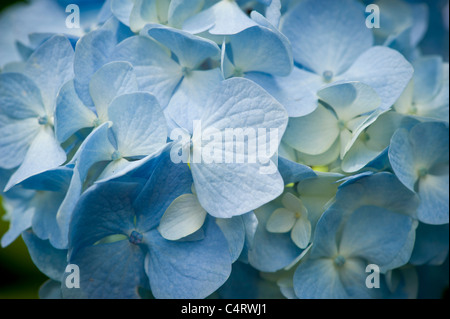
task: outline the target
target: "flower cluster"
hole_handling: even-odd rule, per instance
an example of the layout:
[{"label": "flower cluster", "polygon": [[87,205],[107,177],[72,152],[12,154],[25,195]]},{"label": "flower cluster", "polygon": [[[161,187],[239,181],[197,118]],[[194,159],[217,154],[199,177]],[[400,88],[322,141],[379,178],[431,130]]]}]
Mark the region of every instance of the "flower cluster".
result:
[{"label": "flower cluster", "polygon": [[429,271],[448,273],[449,229],[449,66],[440,55],[423,55],[418,47],[427,29],[427,6],[400,1],[375,1],[377,10],[367,11],[364,3],[354,0],[257,0],[109,0],[99,7],[95,23],[76,34],[55,32],[31,33],[28,43],[17,42],[22,61],[5,64],[0,73],[0,187],[9,228],[0,241],[4,248],[21,235],[36,266],[50,278],[40,289],[41,298],[412,298],[438,295],[442,286],[429,284]]}]

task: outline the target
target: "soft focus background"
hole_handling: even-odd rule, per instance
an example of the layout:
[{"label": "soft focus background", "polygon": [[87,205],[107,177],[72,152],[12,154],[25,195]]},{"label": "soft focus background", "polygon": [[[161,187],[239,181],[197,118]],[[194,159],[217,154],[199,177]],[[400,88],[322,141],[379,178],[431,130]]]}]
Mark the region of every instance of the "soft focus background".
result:
[{"label": "soft focus background", "polygon": [[[6,248],[0,248],[0,299],[25,298],[38,298],[38,289],[47,279],[34,265],[30,258],[23,240],[20,238]],[[410,2],[420,3],[425,2],[429,5],[430,12],[429,27],[426,35],[420,46],[424,54],[440,54],[445,61],[449,61],[448,0],[410,0]],[[14,46],[14,37],[23,39],[26,34],[36,30],[27,30],[21,27],[19,18],[13,21],[5,18],[5,12],[11,12],[14,6],[30,3],[30,1],[0,1],[0,66],[12,61],[13,57],[18,56]],[[54,14],[59,18],[63,15],[65,6],[71,3],[77,4],[81,7],[91,6],[93,2],[98,5],[100,1],[72,0],[54,0],[55,6],[50,6],[48,11],[59,10],[58,14]],[[433,272],[427,272],[429,277],[425,282],[421,282],[422,287],[429,285],[443,285],[441,279],[432,277]],[[0,239],[10,226],[1,218],[5,213],[0,204]],[[41,28],[52,19],[52,12],[45,16],[33,16],[37,19],[46,19],[45,23],[39,24]],[[95,11],[89,10],[91,20]],[[428,297],[438,298],[443,297],[437,295]],[[448,258],[446,264],[441,267],[448,267]],[[448,289],[444,296],[448,297]],[[83,25],[83,15],[80,21]],[[52,0],[44,0],[50,3]]]}]

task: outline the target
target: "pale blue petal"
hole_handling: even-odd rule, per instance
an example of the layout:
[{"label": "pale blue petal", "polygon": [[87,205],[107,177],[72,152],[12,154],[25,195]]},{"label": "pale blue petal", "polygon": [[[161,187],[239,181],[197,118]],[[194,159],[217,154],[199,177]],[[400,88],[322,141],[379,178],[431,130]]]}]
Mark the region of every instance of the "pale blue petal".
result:
[{"label": "pale blue petal", "polygon": [[236,2],[232,1],[219,1],[219,2],[207,9],[187,19],[183,25],[183,30],[191,33],[196,34],[206,31],[214,35],[218,35],[235,34],[247,28],[255,25],[256,23],[247,16],[240,8]]},{"label": "pale blue petal", "polygon": [[295,245],[292,241],[289,233],[269,233],[266,228],[267,221],[275,209],[280,207],[272,203],[270,203],[255,210],[255,214],[258,219],[257,228],[248,252],[248,260],[251,265],[260,271],[269,272],[274,272],[283,268],[289,265],[301,254],[302,250]]},{"label": "pale blue petal", "polygon": [[339,134],[338,120],[333,113],[320,104],[315,111],[303,117],[290,118],[283,140],[292,147],[301,152],[312,155],[317,155],[325,152],[332,146]]},{"label": "pale blue petal", "polygon": [[448,168],[449,154],[449,128],[447,123],[437,122],[426,122],[416,125],[411,129],[409,138],[414,154],[414,161],[419,168],[423,167],[432,170],[434,166],[446,164]]},{"label": "pale blue petal", "polygon": [[360,82],[348,82],[346,83],[340,83],[324,88],[317,92],[317,94],[321,100],[330,105],[335,111],[339,119],[347,122],[356,117],[375,110],[380,105],[381,101],[376,92],[369,86]]},{"label": "pale blue petal", "polygon": [[311,237],[311,233],[312,227],[310,221],[309,221],[307,216],[302,215],[300,219],[298,219],[291,231],[291,238],[297,246],[301,248],[301,249],[305,249],[310,241]]},{"label": "pale blue petal", "polygon": [[[278,34],[270,29],[260,26],[254,26],[243,31],[235,35],[231,36],[229,44],[232,50],[232,60],[235,67],[245,72],[251,72],[251,71],[268,73],[273,75],[286,76],[290,73],[293,67],[293,62],[291,48],[284,35]],[[271,52],[268,57],[267,52]]]},{"label": "pale blue petal", "polygon": [[58,92],[62,85],[73,78],[73,67],[74,51],[70,42],[64,35],[56,35],[43,43],[29,58],[26,65],[25,74],[31,78],[40,88],[42,99],[48,115],[52,115],[55,108],[56,99]]},{"label": "pale blue petal", "polygon": [[30,118],[22,120],[7,120],[6,124],[0,126],[0,167],[7,169],[11,169],[20,165],[24,159],[29,148],[34,139],[39,132],[40,126],[37,118]]},{"label": "pale blue petal", "polygon": [[228,243],[224,236],[211,217],[204,227],[205,233],[205,239],[198,241],[192,241],[174,242],[168,241],[161,237],[157,231],[155,231],[145,234],[145,238],[148,243],[149,253],[146,257],[145,264],[145,269],[150,281],[150,285],[153,293],[156,298],[174,298],[179,299],[192,298],[194,299],[207,297],[221,286],[228,278],[231,272],[231,258],[228,252]]},{"label": "pale blue petal", "polygon": [[95,163],[102,161],[108,161],[112,160],[112,155],[115,151],[115,149],[109,140],[108,135],[109,128],[110,122],[106,122],[97,128],[84,140],[83,144],[79,148],[77,157],[76,166],[79,171],[82,182],[86,177],[91,166]]},{"label": "pale blue petal", "polygon": [[137,228],[147,231],[156,227],[165,211],[174,200],[181,195],[191,193],[191,187],[193,182],[188,165],[173,163],[169,156],[169,152],[163,152],[160,156],[149,161],[143,168],[147,171],[153,172],[147,182],[142,191],[136,199],[133,205],[135,209],[137,217]]},{"label": "pale blue petal", "polygon": [[68,81],[61,89],[58,95],[55,113],[55,133],[57,138],[61,143],[65,141],[80,129],[94,126],[94,122],[97,117],[92,110],[85,106],[76,93],[73,81]]},{"label": "pale blue petal", "polygon": [[102,66],[109,61],[111,55],[116,45],[116,40],[113,32],[109,30],[98,29],[85,35],[78,41],[75,49],[74,62],[74,72],[75,76],[74,80],[75,90],[85,105],[90,106],[94,105],[89,93],[89,85],[92,75]]},{"label": "pale blue petal", "polygon": [[192,0],[188,1],[182,0],[172,0],[169,5],[168,14],[168,24],[176,28],[181,29],[184,22],[188,18],[196,13],[200,11],[204,4],[204,0]]},{"label": "pale blue petal", "polygon": [[108,121],[108,107],[115,97],[124,94],[138,91],[138,86],[135,74],[134,75],[132,64],[125,62],[113,62],[106,64],[102,67],[93,75],[89,85],[90,94],[95,106],[98,116],[101,121]]},{"label": "pale blue petal", "polygon": [[77,254],[81,249],[93,245],[107,236],[119,234],[127,235],[135,227],[133,221],[135,214],[132,205],[132,201],[139,191],[139,184],[135,183],[112,182],[112,181],[108,183],[98,184],[93,186],[83,194],[73,214],[72,220],[70,224],[70,236],[69,241],[71,254]]},{"label": "pale blue petal", "polygon": [[341,142],[339,138],[337,138],[331,147],[326,151],[320,154],[316,155],[312,155],[304,153],[294,150],[296,154],[296,161],[305,165],[314,166],[326,166],[331,164],[339,158],[341,149]]},{"label": "pale blue petal", "polygon": [[202,227],[206,217],[207,213],[201,206],[195,195],[189,194],[184,194],[174,200],[166,210],[161,219],[158,230],[162,237],[168,240],[177,240],[192,234]]},{"label": "pale blue petal", "polygon": [[279,0],[272,0],[270,4],[266,9],[265,14],[266,17],[269,22],[276,27],[279,25],[281,16],[281,1]]},{"label": "pale blue petal", "polygon": [[371,30],[365,27],[364,7],[355,1],[346,0],[337,2],[332,0],[308,0],[302,2],[286,14],[282,23],[281,29],[291,42],[293,47],[294,60],[310,70],[321,76],[326,71],[330,71],[335,75],[340,74],[350,67],[357,57],[371,47],[373,40]]},{"label": "pale blue petal", "polygon": [[295,183],[304,179],[311,177],[316,176],[315,172],[309,167],[305,165],[300,164],[284,158],[279,156],[278,161],[278,169],[280,173],[283,178],[285,185],[292,183]]},{"label": "pale blue petal", "polygon": [[[29,202],[22,200],[24,204],[14,207],[11,217],[9,221],[9,227],[7,231],[3,235],[1,239],[1,247],[7,247],[19,237],[21,233],[31,227],[34,213],[34,209],[28,206]],[[7,198],[3,198],[3,204],[6,208]]]},{"label": "pale blue petal", "polygon": [[312,259],[301,263],[295,272],[294,277],[294,290],[298,298],[303,299],[348,299],[349,297],[340,279],[339,274],[334,265],[332,259]]},{"label": "pale blue petal", "polygon": [[0,114],[15,119],[22,119],[32,117],[46,116],[46,112],[39,88],[30,78],[20,73],[2,73],[0,76]]},{"label": "pale blue petal", "polygon": [[418,178],[418,173],[414,166],[414,153],[409,143],[409,137],[407,129],[399,129],[393,135],[389,149],[389,160],[392,167],[396,175],[403,184],[411,190],[414,191],[414,187],[415,183]]},{"label": "pale blue petal", "polygon": [[330,258],[337,255],[338,251],[337,232],[340,226],[342,219],[343,211],[335,208],[332,206],[326,210],[319,219],[316,226],[313,239],[313,245],[310,251],[310,258]]},{"label": "pale blue petal", "polygon": [[414,76],[413,78],[414,82],[413,101],[420,103],[425,103],[431,101],[436,95],[441,88],[443,75],[442,60],[439,56],[430,56],[428,57],[424,57],[413,62],[414,71]]},{"label": "pale blue petal", "polygon": [[352,257],[363,257],[367,262],[383,267],[393,261],[404,246],[408,238],[408,234],[413,226],[413,220],[408,216],[392,212],[380,207],[370,206],[363,206],[353,212],[346,222],[342,232],[342,236],[339,245],[339,253],[345,256]]},{"label": "pale blue petal", "polygon": [[[267,221],[266,228],[269,232],[274,233],[285,233],[291,230],[296,223],[297,220],[295,216],[295,212],[284,208],[278,208],[273,212]],[[305,247],[300,247],[303,248]]]},{"label": "pale blue petal", "polygon": [[234,262],[239,258],[242,251],[244,247],[246,236],[246,232],[243,217],[241,216],[233,216],[235,217],[224,219],[216,219],[216,222],[219,227],[227,240],[231,257],[232,262]]},{"label": "pale blue petal", "polygon": [[30,231],[26,231],[22,233],[22,237],[28,249],[31,258],[36,267],[47,276],[52,279],[59,282],[62,278],[67,264],[67,250],[63,249],[57,249],[54,247],[47,241],[40,239],[34,234]]},{"label": "pale blue petal", "polygon": [[182,78],[182,67],[172,59],[168,53],[159,44],[147,37],[141,36],[135,36],[122,41],[115,49],[111,59],[118,61],[126,61],[132,64],[136,75],[140,90],[148,91],[156,96],[163,109],[167,104],[174,90]]},{"label": "pale blue petal", "polygon": [[111,11],[118,20],[124,24],[128,26],[129,26],[131,13],[134,4],[132,0],[111,0]]},{"label": "pale blue petal", "polygon": [[36,236],[43,240],[48,240],[53,247],[60,249],[67,248],[67,238],[64,238],[64,234],[61,230],[57,222],[56,215],[61,204],[65,196],[65,193],[59,192],[45,192],[37,192],[35,196],[29,204],[35,209],[32,221],[33,232],[37,235]]},{"label": "pale blue petal", "polygon": [[277,170],[274,174],[267,174],[261,173],[261,165],[249,163],[221,164],[199,164],[191,163],[191,168],[197,191],[200,203],[210,214],[216,217],[225,218],[243,214],[260,206],[282,194],[284,183]]},{"label": "pale blue petal", "polygon": [[[80,279],[80,292],[84,298],[99,299],[109,299],[113,298],[134,299],[139,298],[137,287],[146,287],[147,278],[144,271],[144,252],[142,248],[133,244],[126,240],[117,241],[117,242],[84,247],[79,250],[70,256],[69,263],[75,264],[79,267]],[[65,290],[65,284],[66,276],[71,273],[65,273],[62,286]]]},{"label": "pale blue petal", "polygon": [[158,25],[154,25],[149,29],[148,34],[153,38],[171,50],[176,55],[181,66],[193,69],[199,66],[205,59],[209,58],[220,57],[220,50],[216,43],[215,43],[210,40],[196,36],[184,31]]},{"label": "pale blue petal", "polygon": [[62,166],[55,169],[48,170],[40,174],[35,175],[23,181],[20,185],[24,188],[28,189],[45,191],[58,192],[63,192],[67,189],[72,177],[73,173],[73,169],[65,166]]},{"label": "pale blue petal", "polygon": [[114,99],[108,109],[108,117],[113,123],[111,130],[113,131],[117,144],[117,149],[123,157],[143,156],[148,155],[158,150],[166,143],[167,137],[167,128],[164,116],[155,97],[147,93],[133,93],[121,95]]},{"label": "pale blue petal", "polygon": [[374,89],[381,98],[380,109],[387,109],[393,105],[400,96],[412,77],[414,71],[410,64],[401,54],[394,50],[384,47],[376,46],[371,48],[359,56],[349,69],[344,73],[335,79],[338,80],[359,81],[368,85]]},{"label": "pale blue petal", "polygon": [[[221,156],[220,163],[206,163],[203,151],[202,160],[198,163],[194,161],[190,164],[199,200],[203,207],[212,215],[216,217],[230,217],[248,212],[277,197],[283,191],[283,182],[273,162],[267,158],[262,159],[258,151],[258,161],[251,162],[249,158],[257,156],[249,152],[243,154],[244,160],[242,164],[233,158],[232,163],[227,163]],[[225,132],[226,129],[245,128],[253,130],[255,136],[248,137],[248,143],[256,143],[256,133],[258,129],[275,130],[280,140],[286,126],[287,115],[283,107],[258,86],[247,80],[239,78],[233,78],[224,81],[210,96],[206,102],[205,111],[201,124],[204,130],[213,129],[219,132]],[[208,145],[229,155],[235,156],[234,146],[238,147],[246,142],[241,141],[239,145],[229,139],[222,143],[222,139],[218,140],[213,139]],[[197,133],[194,128],[194,143],[205,142],[204,137]],[[264,143],[258,142],[259,152],[264,147],[266,154],[269,149],[269,144],[266,139]],[[269,167],[259,162],[267,159]],[[278,147],[279,140],[272,143]],[[245,176],[251,176],[251,178],[242,178]]]},{"label": "pale blue petal", "polygon": [[66,159],[66,155],[64,151],[56,140],[53,130],[49,127],[42,127],[31,144],[21,165],[13,175],[12,175],[5,188],[7,190],[29,177],[33,175],[41,173],[49,169],[55,168],[64,163]]},{"label": "pale blue petal", "polygon": [[215,88],[223,79],[220,70],[218,68],[210,70],[197,70],[191,71],[189,75],[185,76],[173,95],[164,113],[179,126],[191,132],[193,131],[193,121],[201,118],[204,111],[204,102]]},{"label": "pale blue petal", "polygon": [[326,84],[319,76],[313,73],[294,67],[292,71],[288,76],[282,77],[273,77],[266,74],[258,73],[248,73],[244,76],[253,81],[261,86],[265,89],[285,107],[290,117],[297,117],[309,114],[317,108],[318,102],[317,91]]},{"label": "pale blue petal", "polygon": [[418,186],[418,194],[420,198],[420,204],[417,211],[418,219],[424,223],[436,225],[445,224],[449,224],[449,185],[448,162],[447,163],[447,170],[446,174],[438,175],[440,176],[430,174],[420,179]]}]

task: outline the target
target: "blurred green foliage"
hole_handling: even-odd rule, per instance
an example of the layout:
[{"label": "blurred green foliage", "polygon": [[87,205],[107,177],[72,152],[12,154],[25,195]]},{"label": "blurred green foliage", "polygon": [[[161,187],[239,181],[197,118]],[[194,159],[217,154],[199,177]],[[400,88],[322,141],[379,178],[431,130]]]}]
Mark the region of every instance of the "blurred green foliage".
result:
[{"label": "blurred green foliage", "polygon": [[[30,258],[28,251],[21,237],[6,248],[0,248],[0,299],[14,299],[18,298],[23,299],[33,299],[38,298],[38,292],[39,288],[48,278],[38,270]],[[9,223],[2,218],[5,214],[3,207],[0,207],[0,239],[9,227]]]}]

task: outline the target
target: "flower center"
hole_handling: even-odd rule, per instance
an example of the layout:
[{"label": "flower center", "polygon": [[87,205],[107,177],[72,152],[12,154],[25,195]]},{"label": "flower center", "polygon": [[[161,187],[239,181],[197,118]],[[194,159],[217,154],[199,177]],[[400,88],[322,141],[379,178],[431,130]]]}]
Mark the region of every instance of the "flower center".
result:
[{"label": "flower center", "polygon": [[428,169],[423,167],[419,169],[418,172],[419,177],[423,177],[427,175],[428,173]]},{"label": "flower center", "polygon": [[183,67],[182,70],[183,77],[184,76],[186,77],[190,75],[192,71],[191,69],[187,67]]},{"label": "flower center", "polygon": [[333,72],[329,70],[327,70],[323,72],[322,76],[324,81],[327,83],[331,82],[331,79],[332,81],[334,74],[333,76]]},{"label": "flower center", "polygon": [[116,150],[111,156],[112,161],[114,161],[120,159],[122,156],[119,151]]},{"label": "flower center", "polygon": [[39,116],[38,119],[38,123],[41,125],[46,125],[48,122],[48,118],[45,114],[45,116]]},{"label": "flower center", "polygon": [[141,244],[143,239],[143,235],[138,232],[133,230],[130,235],[129,238],[129,242],[136,245]]},{"label": "flower center", "polygon": [[234,75],[236,77],[243,77],[244,75],[244,73],[242,69],[238,67],[237,66],[234,70],[233,76]]},{"label": "flower center", "polygon": [[339,120],[337,124],[339,129],[342,130],[346,128],[346,124],[343,120]]},{"label": "flower center", "polygon": [[334,258],[334,264],[339,267],[343,266],[344,265],[346,261],[345,257],[341,256],[343,255],[339,255]]}]

